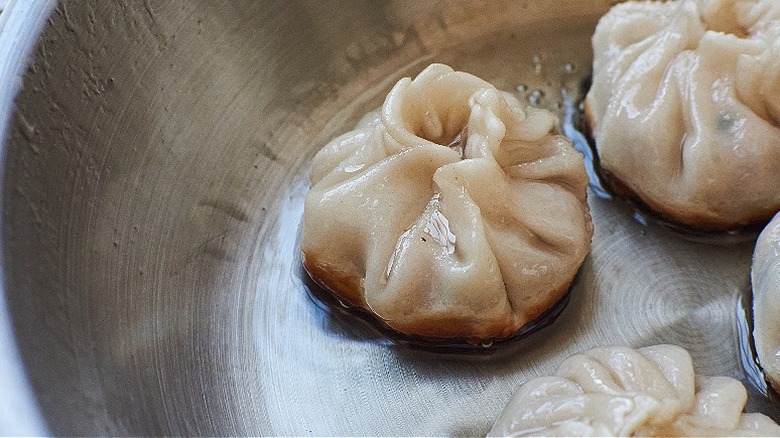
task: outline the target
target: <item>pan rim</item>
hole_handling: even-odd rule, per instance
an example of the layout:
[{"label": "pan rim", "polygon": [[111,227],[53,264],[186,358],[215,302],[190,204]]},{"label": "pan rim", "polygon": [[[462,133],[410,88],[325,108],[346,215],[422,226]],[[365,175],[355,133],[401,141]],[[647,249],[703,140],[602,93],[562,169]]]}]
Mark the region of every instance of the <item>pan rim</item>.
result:
[{"label": "pan rim", "polygon": [[[0,75],[0,191],[2,187],[7,151],[6,146],[8,130],[14,107],[14,101],[21,88],[21,78],[27,66],[28,60],[37,44],[38,37],[57,2],[53,0],[12,0],[0,3]],[[48,429],[42,416],[22,360],[12,322],[6,297],[5,268],[5,252],[0,246],[0,359],[0,388],[4,388],[0,395],[0,435],[27,436],[48,436]],[[0,216],[0,227],[3,220]]]}]

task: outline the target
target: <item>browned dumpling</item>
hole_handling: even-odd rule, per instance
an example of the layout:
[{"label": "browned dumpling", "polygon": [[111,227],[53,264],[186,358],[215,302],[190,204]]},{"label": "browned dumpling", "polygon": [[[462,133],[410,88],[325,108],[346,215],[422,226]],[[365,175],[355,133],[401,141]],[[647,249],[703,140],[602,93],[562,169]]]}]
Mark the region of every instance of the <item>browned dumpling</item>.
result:
[{"label": "browned dumpling", "polygon": [[776,0],[677,0],[673,1],[632,1],[616,5],[600,20],[592,40],[594,49],[593,82],[586,101],[591,130],[606,179],[617,192],[640,201],[669,220],[695,228],[715,230],[733,229],[769,219],[780,207],[780,128],[780,3]]},{"label": "browned dumpling", "polygon": [[356,129],[333,140],[316,155],[310,175],[312,186],[305,203],[302,249],[305,266],[312,278],[345,302],[371,312],[383,324],[400,333],[435,338],[462,338],[470,342],[507,337],[540,315],[563,297],[589,250],[592,229],[586,201],[587,178],[581,156],[564,137],[554,134],[557,118],[547,111],[521,108],[518,101],[477,77],[434,63],[413,80],[406,78],[396,83],[378,114],[367,115]]},{"label": "browned dumpling", "polygon": [[537,378],[525,383],[515,392],[490,432],[488,437],[526,436],[779,436],[780,426],[761,413],[742,413],[747,401],[747,391],[740,381],[729,377],[708,377],[695,374],[691,356],[681,347],[670,345],[657,345],[636,350],[618,347],[599,348],[575,355],[564,361],[553,376]]},{"label": "browned dumpling", "polygon": [[753,305],[754,328],[753,337],[761,366],[766,376],[780,394],[780,212],[766,227],[758,238],[754,252],[752,269]]}]

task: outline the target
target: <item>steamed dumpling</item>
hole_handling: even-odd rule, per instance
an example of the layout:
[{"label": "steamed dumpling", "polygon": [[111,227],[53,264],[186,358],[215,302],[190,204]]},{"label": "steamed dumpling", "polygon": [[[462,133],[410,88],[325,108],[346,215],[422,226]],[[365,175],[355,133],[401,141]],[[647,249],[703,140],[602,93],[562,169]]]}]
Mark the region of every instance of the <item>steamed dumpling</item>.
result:
[{"label": "steamed dumpling", "polygon": [[548,111],[521,108],[518,101],[475,76],[434,63],[413,79],[401,79],[388,95],[380,113],[366,116],[355,129],[333,140],[315,156],[310,175],[312,186],[306,199],[302,248],[304,265],[314,280],[348,303],[371,312],[386,326],[401,333],[436,338],[461,338],[471,341],[508,337],[563,297],[589,250],[592,229],[586,201],[587,178],[581,156],[564,137],[552,134],[558,120]]},{"label": "steamed dumpling", "polygon": [[594,58],[592,87],[587,97],[587,117],[606,179],[618,193],[638,200],[668,219],[694,228],[711,229],[729,229],[769,219],[780,207],[780,71],[780,0],[679,0],[664,2],[626,2],[613,7],[600,21],[593,37]]},{"label": "steamed dumpling", "polygon": [[780,212],[766,227],[758,238],[754,254],[752,269],[754,331],[753,336],[760,364],[766,376],[776,390],[780,393]]},{"label": "steamed dumpling", "polygon": [[729,377],[706,377],[695,374],[691,357],[685,349],[670,345],[659,345],[636,350],[625,348],[599,348],[572,356],[563,362],[554,376],[538,378],[523,384],[514,394],[488,436],[779,436],[780,427],[763,414],[742,412],[747,400],[747,392],[741,382]]}]

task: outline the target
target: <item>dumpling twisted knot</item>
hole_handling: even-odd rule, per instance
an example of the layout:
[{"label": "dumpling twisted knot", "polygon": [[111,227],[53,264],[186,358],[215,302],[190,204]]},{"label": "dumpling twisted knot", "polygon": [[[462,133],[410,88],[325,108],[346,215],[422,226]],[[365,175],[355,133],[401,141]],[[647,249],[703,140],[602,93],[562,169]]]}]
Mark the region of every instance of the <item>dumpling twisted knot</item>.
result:
[{"label": "dumpling twisted knot", "polygon": [[312,186],[305,203],[302,249],[305,267],[314,279],[345,301],[373,313],[383,324],[401,333],[437,338],[462,338],[473,342],[510,336],[562,298],[587,254],[593,230],[586,201],[587,178],[582,157],[565,138],[554,133],[558,119],[546,110],[522,109],[516,99],[474,76],[434,63],[413,80],[406,78],[396,83],[379,112],[367,115],[355,129],[330,142],[316,155],[310,175]]}]

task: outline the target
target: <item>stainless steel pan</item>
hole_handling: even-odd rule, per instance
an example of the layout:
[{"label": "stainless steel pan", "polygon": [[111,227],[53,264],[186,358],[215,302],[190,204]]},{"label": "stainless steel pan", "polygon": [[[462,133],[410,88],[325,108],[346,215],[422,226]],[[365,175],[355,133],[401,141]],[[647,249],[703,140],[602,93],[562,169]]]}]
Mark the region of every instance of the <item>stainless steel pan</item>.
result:
[{"label": "stainless steel pan", "polygon": [[[561,86],[575,90],[588,73],[591,30],[611,1],[352,1],[64,0],[50,14],[47,0],[13,0],[0,35],[0,117],[6,121],[2,216],[3,295],[0,336],[0,401],[7,430],[72,435],[472,435],[485,434],[515,387],[528,378],[549,373],[569,354],[598,345],[640,346],[669,341],[691,349],[700,373],[746,376],[740,363],[737,304],[748,285],[751,242],[727,246],[694,243],[660,227],[640,225],[621,204],[591,196],[596,232],[592,251],[573,289],[569,305],[556,323],[525,340],[519,351],[500,359],[443,358],[392,345],[348,319],[323,311],[310,300],[303,286],[297,248],[309,160],[330,138],[349,129],[363,113],[381,104],[383,94],[401,76],[417,74],[428,62],[441,61],[471,72],[559,112]],[[750,409],[772,410],[754,390]],[[28,70],[22,68],[28,47],[34,48]],[[16,83],[22,90],[11,107]]]}]

